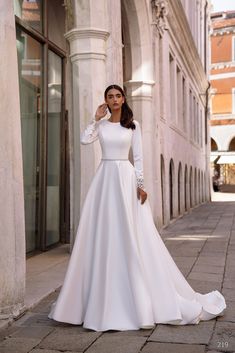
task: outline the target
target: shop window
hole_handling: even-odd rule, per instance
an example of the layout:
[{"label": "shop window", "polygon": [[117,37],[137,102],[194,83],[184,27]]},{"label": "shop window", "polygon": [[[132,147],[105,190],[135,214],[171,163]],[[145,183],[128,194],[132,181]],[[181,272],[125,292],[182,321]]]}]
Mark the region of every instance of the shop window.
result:
[{"label": "shop window", "polygon": [[217,144],[213,138],[211,138],[211,151],[217,151],[218,149],[218,148]]},{"label": "shop window", "polygon": [[235,151],[235,136],[230,142],[229,147],[229,151]]}]

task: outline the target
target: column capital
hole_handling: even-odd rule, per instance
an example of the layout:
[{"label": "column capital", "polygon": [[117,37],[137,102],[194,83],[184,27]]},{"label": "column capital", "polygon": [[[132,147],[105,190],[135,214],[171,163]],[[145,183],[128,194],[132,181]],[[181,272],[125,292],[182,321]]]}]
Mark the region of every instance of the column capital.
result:
[{"label": "column capital", "polygon": [[130,80],[123,83],[127,91],[127,96],[131,98],[132,99],[141,100],[145,99],[146,100],[151,100],[152,98],[152,94],[153,86],[155,85],[155,81],[151,80],[141,81],[143,80]]},{"label": "column capital", "polygon": [[106,56],[106,50],[105,45],[110,33],[103,29],[88,27],[81,28],[74,28],[65,34],[66,39],[70,42],[70,56],[72,61],[87,59],[91,59],[105,60]]}]

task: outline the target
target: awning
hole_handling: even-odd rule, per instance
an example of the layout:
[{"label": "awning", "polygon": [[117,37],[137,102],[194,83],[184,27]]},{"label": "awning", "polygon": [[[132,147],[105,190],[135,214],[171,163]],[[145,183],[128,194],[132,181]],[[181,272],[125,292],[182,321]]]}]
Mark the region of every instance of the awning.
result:
[{"label": "awning", "polygon": [[218,157],[218,155],[210,155],[210,162],[214,162]]},{"label": "awning", "polygon": [[235,164],[235,155],[222,155],[216,163],[219,164]]}]

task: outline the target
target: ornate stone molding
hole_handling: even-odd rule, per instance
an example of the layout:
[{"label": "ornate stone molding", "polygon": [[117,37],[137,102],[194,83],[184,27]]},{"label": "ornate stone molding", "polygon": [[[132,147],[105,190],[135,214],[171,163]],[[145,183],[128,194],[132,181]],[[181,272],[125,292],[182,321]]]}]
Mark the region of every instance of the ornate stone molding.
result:
[{"label": "ornate stone molding", "polygon": [[74,28],[65,34],[65,38],[66,37],[70,43],[70,55],[72,62],[81,59],[90,59],[105,60],[106,56],[106,49],[105,45],[110,33],[105,30],[96,28]]},{"label": "ornate stone molding", "polygon": [[136,80],[131,80],[124,82],[124,87],[126,88],[126,92],[129,99],[133,100],[152,100],[152,90],[155,83],[155,81],[150,80],[146,81]]},{"label": "ornate stone molding", "polygon": [[157,28],[160,35],[163,36],[165,30],[169,29],[168,28],[166,20],[166,17],[168,13],[168,0],[153,0],[151,1],[152,7],[152,12],[153,22],[152,22]]}]

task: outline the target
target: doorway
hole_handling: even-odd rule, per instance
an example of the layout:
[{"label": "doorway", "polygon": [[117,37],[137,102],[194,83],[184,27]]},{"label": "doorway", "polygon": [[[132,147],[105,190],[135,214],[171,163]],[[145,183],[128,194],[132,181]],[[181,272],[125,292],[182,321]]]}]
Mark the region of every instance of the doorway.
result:
[{"label": "doorway", "polygon": [[[26,239],[26,252],[30,254],[36,251],[45,251],[50,247],[69,240],[69,204],[68,200],[69,190],[68,176],[69,172],[68,153],[68,127],[65,108],[65,60],[66,56],[64,35],[64,12],[63,1],[55,0],[49,2],[45,0],[29,2],[14,0],[15,7],[16,31],[18,62],[21,120],[23,164],[25,221]],[[60,26],[55,35],[53,29],[60,21]],[[52,6],[54,1],[56,6]],[[28,15],[32,11],[32,16]]]}]

